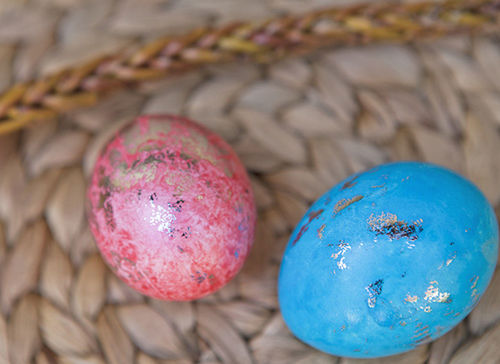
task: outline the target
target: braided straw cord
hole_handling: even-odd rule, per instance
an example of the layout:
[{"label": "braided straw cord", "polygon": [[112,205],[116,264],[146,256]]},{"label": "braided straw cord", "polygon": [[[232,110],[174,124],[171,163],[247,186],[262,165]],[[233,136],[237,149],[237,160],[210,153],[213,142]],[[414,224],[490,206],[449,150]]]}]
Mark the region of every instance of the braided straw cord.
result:
[{"label": "braided straw cord", "polygon": [[0,134],[7,133],[21,128],[35,120],[51,119],[63,112],[79,107],[92,105],[98,101],[100,95],[111,90],[133,85],[142,81],[155,79],[207,64],[245,59],[261,62],[273,60],[290,53],[300,53],[329,45],[363,44],[368,42],[389,41],[403,42],[458,32],[484,31],[495,30],[500,22],[500,0],[449,0],[441,3],[430,2],[406,4],[376,3],[340,8],[327,9],[303,15],[278,18],[259,23],[235,23],[221,28],[196,30],[187,35],[175,37],[166,37],[146,44],[137,50],[101,57],[74,68],[70,68],[29,83],[15,85],[0,96]]}]

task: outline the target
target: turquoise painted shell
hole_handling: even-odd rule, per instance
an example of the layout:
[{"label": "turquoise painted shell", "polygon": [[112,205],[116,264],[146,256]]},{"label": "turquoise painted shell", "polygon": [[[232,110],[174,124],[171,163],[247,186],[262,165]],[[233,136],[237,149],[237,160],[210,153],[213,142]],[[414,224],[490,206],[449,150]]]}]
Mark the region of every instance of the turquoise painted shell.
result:
[{"label": "turquoise painted shell", "polygon": [[493,210],[481,192],[470,182],[449,170],[429,164],[413,162],[400,162],[381,166],[351,177],[334,187],[314,203],[293,232],[283,257],[279,278],[279,301],[284,319],[291,331],[300,339],[314,347],[335,355],[353,357],[377,357],[395,354],[410,350],[439,337],[459,323],[474,307],[485,290],[493,274],[498,254],[498,225]]}]

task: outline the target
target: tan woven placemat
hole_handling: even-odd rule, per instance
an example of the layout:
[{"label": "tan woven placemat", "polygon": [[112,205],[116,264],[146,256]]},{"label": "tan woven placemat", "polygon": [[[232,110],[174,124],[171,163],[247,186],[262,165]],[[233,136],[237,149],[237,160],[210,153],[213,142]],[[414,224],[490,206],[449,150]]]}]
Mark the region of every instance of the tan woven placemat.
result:
[{"label": "tan woven placemat", "polygon": [[[356,171],[390,160],[414,159],[440,163],[468,176],[481,188],[500,214],[500,41],[492,37],[455,37],[411,45],[384,45],[322,51],[309,56],[288,59],[267,67],[244,64],[217,66],[117,94],[97,106],[0,138],[0,363],[52,363],[93,364],[214,363],[339,363],[346,364],[360,361],[331,357],[314,350],[294,339],[281,320],[276,297],[276,280],[281,254],[290,232],[310,203],[331,186]],[[197,120],[219,133],[232,144],[250,172],[259,209],[257,235],[253,251],[243,271],[230,284],[216,294],[194,303],[168,303],[148,299],[131,291],[113,276],[97,253],[84,216],[85,180],[101,145],[120,125],[141,113],[182,113]],[[326,0],[115,0],[0,0],[0,90],[18,80],[24,80],[166,32],[180,33],[201,25],[223,23],[235,19],[259,19],[286,12],[298,12],[333,4]],[[496,275],[481,303],[463,323],[440,340],[400,356],[363,363],[500,363],[500,274]]]}]

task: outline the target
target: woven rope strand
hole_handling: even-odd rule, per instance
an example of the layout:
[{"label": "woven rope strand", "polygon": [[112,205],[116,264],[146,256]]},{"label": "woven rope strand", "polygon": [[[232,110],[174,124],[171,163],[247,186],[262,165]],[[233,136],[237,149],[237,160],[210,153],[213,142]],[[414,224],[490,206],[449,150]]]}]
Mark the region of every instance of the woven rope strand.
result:
[{"label": "woven rope strand", "polygon": [[449,0],[441,3],[431,2],[404,4],[374,3],[341,8],[333,8],[297,16],[290,16],[273,19],[260,23],[237,23],[214,29],[199,29],[183,36],[162,38],[147,44],[136,50],[98,58],[77,67],[70,68],[26,84],[15,85],[0,95],[0,135],[20,129],[34,121],[53,118],[66,111],[96,103],[101,95],[112,90],[177,73],[208,64],[247,59],[259,62],[266,62],[280,58],[288,54],[302,53],[326,46],[360,44],[383,41],[402,42],[460,32],[487,31],[498,30],[500,22],[500,0]]}]

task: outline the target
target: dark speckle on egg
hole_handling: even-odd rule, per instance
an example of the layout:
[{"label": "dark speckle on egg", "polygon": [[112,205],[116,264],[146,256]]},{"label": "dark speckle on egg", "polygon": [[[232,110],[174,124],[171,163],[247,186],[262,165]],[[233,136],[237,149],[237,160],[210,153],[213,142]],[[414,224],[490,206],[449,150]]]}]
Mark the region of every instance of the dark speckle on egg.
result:
[{"label": "dark speckle on egg", "polygon": [[308,223],[307,223],[304,225],[296,236],[292,243],[292,245],[294,245],[299,241],[302,236],[309,228],[309,224],[315,219],[322,214],[324,210],[322,209],[315,211],[310,211],[312,212],[308,213]]},{"label": "dark speckle on egg", "polygon": [[423,229],[421,225],[422,219],[409,224],[404,221],[399,221],[395,214],[387,213],[383,213],[375,217],[373,213],[368,220],[369,229],[379,235],[383,234],[387,236],[391,239],[396,239],[407,238],[412,241],[418,239],[418,235]]},{"label": "dark speckle on egg", "polygon": [[379,279],[372,283],[371,283],[365,288],[368,293],[368,307],[372,308],[375,307],[376,302],[377,298],[382,292],[384,281],[383,279]]},{"label": "dark speckle on egg", "polygon": [[348,189],[352,187],[356,184],[356,180],[358,177],[358,175],[357,175],[353,177],[352,177],[347,181],[343,184],[342,183],[342,188],[343,190]]}]

